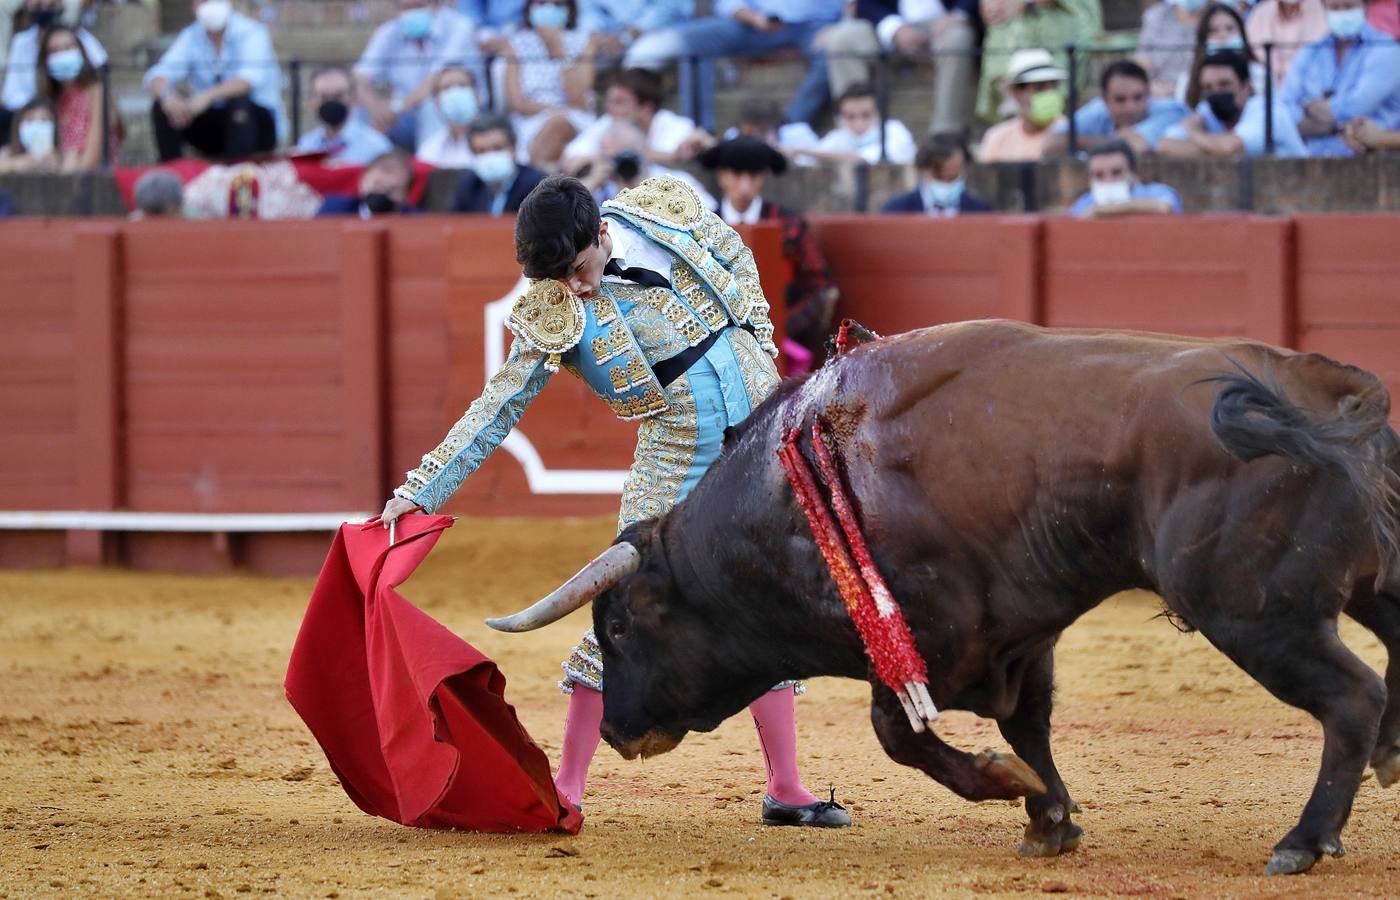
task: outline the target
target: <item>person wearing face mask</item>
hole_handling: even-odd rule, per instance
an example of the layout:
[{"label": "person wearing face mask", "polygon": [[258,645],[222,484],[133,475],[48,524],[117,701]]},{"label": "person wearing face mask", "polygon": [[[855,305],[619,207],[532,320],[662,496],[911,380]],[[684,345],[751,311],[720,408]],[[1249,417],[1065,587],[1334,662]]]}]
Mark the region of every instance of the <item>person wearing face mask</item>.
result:
[{"label": "person wearing face mask", "polygon": [[663,165],[676,165],[689,160],[703,147],[713,143],[713,139],[690,119],[662,107],[663,91],[660,75],[645,69],[623,69],[614,76],[606,91],[603,109],[604,115],[584,129],[565,148],[561,163],[562,171],[575,171],[598,157],[601,137],[616,121],[632,121],[647,137],[647,158]]},{"label": "person wearing face mask", "polygon": [[714,171],[722,195],[717,211],[723,221],[732,227],[768,221],[780,224],[782,235],[782,254],[786,264],[785,337],[780,346],[785,363],[782,371],[791,376],[811,370],[814,361],[822,359],[840,291],[804,216],[783,208],[762,195],[769,175],[781,176],[789,166],[785,156],[765,141],[752,137],[739,137],[716,144],[696,157],[704,168]]},{"label": "person wearing face mask", "polygon": [[186,145],[211,159],[235,159],[272,151],[288,134],[281,94],[281,69],[267,28],[255,20],[233,10],[230,0],[195,0],[195,21],[181,31],[160,60],[145,73],[144,86],[153,98],[152,121],[161,162],[180,158]]},{"label": "person wearing face mask", "polygon": [[1070,215],[1091,218],[1108,218],[1132,215],[1164,215],[1181,214],[1182,208],[1178,194],[1166,184],[1140,182],[1136,172],[1136,158],[1131,146],[1124,141],[1115,139],[1103,142],[1090,150],[1087,163],[1089,191],[1076,200],[1069,210]]},{"label": "person wearing face mask", "polygon": [[[26,0],[23,6],[29,17],[30,26],[0,43],[0,65],[4,71],[3,87],[0,91],[0,146],[7,140],[13,114],[38,96],[37,65],[40,52],[40,36],[49,28],[60,24],[74,28],[86,56],[95,70],[100,69],[108,62],[108,55],[96,37],[84,28],[76,26],[81,4],[78,0]],[[0,31],[5,31],[10,21],[3,11],[4,0],[0,0]]]},{"label": "person wearing face mask", "polygon": [[395,150],[384,154],[369,163],[362,174],[357,195],[327,194],[316,214],[316,218],[354,216],[367,220],[377,216],[417,213],[417,209],[408,203],[414,177],[412,159],[399,151]]},{"label": "person wearing face mask", "polygon": [[927,135],[920,142],[915,161],[919,184],[915,190],[891,197],[881,209],[881,213],[917,213],[938,217],[953,217],[959,215],[992,212],[992,206],[965,188],[964,175],[969,156],[960,134],[944,132]]},{"label": "person wearing face mask", "polygon": [[484,213],[496,216],[515,213],[531,190],[546,177],[544,171],[516,162],[516,139],[508,118],[493,113],[474,118],[466,130],[472,156],[469,170],[459,181],[452,208],[455,213]]},{"label": "person wearing face mask", "polygon": [[433,102],[439,117],[446,124],[420,143],[416,158],[435,167],[460,169],[469,167],[473,158],[468,135],[468,125],[477,116],[479,105],[473,75],[465,69],[457,66],[448,66],[437,73],[434,82]]},{"label": "person wearing face mask", "polygon": [[115,159],[119,141],[118,120],[96,72],[88,60],[75,31],[64,26],[54,26],[44,33],[36,77],[40,97],[53,105],[56,118],[58,148],[63,171],[93,171],[101,165],[103,148],[102,131],[105,104],[111,129],[108,149]]},{"label": "person wearing face mask", "polygon": [[1016,116],[991,127],[984,135],[980,146],[979,159],[984,162],[1008,162],[1040,159],[1052,129],[1063,120],[1064,97],[1062,86],[1067,74],[1055,62],[1051,54],[1043,49],[1018,50],[1012,57],[1008,66],[1008,91],[1018,110]]},{"label": "person wearing face mask", "polygon": [[391,141],[359,117],[353,116],[354,91],[351,73],[344,66],[333,65],[315,69],[310,81],[311,100],[319,125],[302,136],[295,147],[296,153],[325,153],[324,162],[330,165],[363,165],[392,149]]},{"label": "person wearing face mask", "polygon": [[1274,44],[1272,55],[1272,67],[1276,88],[1281,87],[1299,49],[1326,36],[1328,32],[1326,15],[1322,0],[1262,0],[1252,8],[1246,23],[1246,36],[1253,47],[1260,48],[1270,43]]},{"label": "person wearing face mask", "polygon": [[0,149],[0,173],[23,172],[55,172],[59,170],[61,161],[57,151],[55,122],[52,109],[45,100],[35,99],[17,112],[12,121],[9,141],[5,147]]},{"label": "person wearing face mask", "polygon": [[886,119],[883,124],[883,142],[877,94],[871,84],[858,82],[847,88],[837,102],[837,127],[825,135],[806,155],[829,162],[862,162],[873,164],[884,162],[905,166],[913,161],[916,150],[915,140],[906,125],[895,119]]},{"label": "person wearing face mask", "polygon": [[[1266,151],[1266,109],[1263,97],[1254,93],[1249,81],[1249,64],[1242,55],[1230,51],[1206,57],[1199,74],[1199,89],[1203,98],[1193,113],[1167,131],[1158,145],[1159,155],[1176,157],[1263,155]],[[1308,156],[1308,151],[1283,102],[1274,104],[1272,120],[1276,154],[1280,156]]]},{"label": "person wearing face mask", "polygon": [[[1080,148],[1099,140],[1117,138],[1128,142],[1139,153],[1152,152],[1165,131],[1189,113],[1189,107],[1173,99],[1150,97],[1150,77],[1139,64],[1130,60],[1117,60],[1104,68],[1100,81],[1100,95],[1079,108],[1073,117]],[[1044,147],[1045,156],[1064,154],[1068,148],[1069,122],[1063,121],[1053,127]]]},{"label": "person wearing face mask", "polygon": [[1369,25],[1362,0],[1324,0],[1330,34],[1299,51],[1285,81],[1279,100],[1290,112],[1312,156],[1346,156],[1354,154],[1343,133],[1347,122],[1364,116],[1385,130],[1400,127],[1400,42]]},{"label": "person wearing face mask", "polygon": [[526,159],[538,167],[550,167],[559,162],[567,144],[596,119],[591,110],[594,67],[589,35],[576,27],[578,15],[575,0],[528,0],[524,9],[522,27],[510,35],[505,68],[505,90],[507,107]]},{"label": "person wearing face mask", "polygon": [[[1093,42],[1104,26],[1100,0],[979,0],[986,29],[982,50],[979,90],[976,110],[980,119],[994,120],[1004,115],[1008,104],[1003,98],[1011,62],[1016,52],[1026,48],[1050,48],[1057,67],[1064,68],[1068,62],[1062,49],[1071,44],[1082,47]],[[1079,68],[1081,88],[1089,67],[1085,65]]]},{"label": "person wearing face mask", "polygon": [[1210,0],[1161,0],[1144,10],[1135,59],[1152,75],[1152,96],[1184,100],[1194,54],[1195,39],[1202,13]]},{"label": "person wearing face mask", "polygon": [[447,65],[465,66],[476,72],[482,63],[473,38],[472,22],[456,10],[435,5],[431,0],[397,0],[398,15],[376,28],[354,68],[358,102],[368,114],[371,125],[388,136],[394,145],[412,154],[420,141],[442,126],[431,103],[435,75]]},{"label": "person wearing face mask", "polygon": [[1267,74],[1258,54],[1245,33],[1245,22],[1236,8],[1228,3],[1214,2],[1204,9],[1197,29],[1194,56],[1184,99],[1187,106],[1194,107],[1201,99],[1199,92],[1199,70],[1204,60],[1212,55],[1227,52],[1240,54],[1249,62],[1251,86],[1256,94],[1263,95]]}]

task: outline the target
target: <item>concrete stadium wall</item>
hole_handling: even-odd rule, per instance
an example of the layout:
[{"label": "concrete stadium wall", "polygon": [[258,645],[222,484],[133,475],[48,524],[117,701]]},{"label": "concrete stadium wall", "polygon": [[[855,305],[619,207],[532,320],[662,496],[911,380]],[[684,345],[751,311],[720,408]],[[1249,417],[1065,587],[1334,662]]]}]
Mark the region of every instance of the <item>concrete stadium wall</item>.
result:
[{"label": "concrete stadium wall", "polygon": [[[502,357],[509,342],[501,323],[519,280],[509,222],[457,217],[421,217],[386,224],[336,221],[186,223],[52,220],[0,223],[0,271],[7,272],[0,321],[0,510],[227,514],[374,512],[421,454],[433,446],[481,389],[491,352]],[[1400,306],[1393,298],[1400,279],[1400,216],[1302,216],[1284,220],[1231,215],[1108,223],[1016,216],[937,220],[915,217],[817,216],[812,224],[844,293],[839,312],[886,333],[954,320],[997,315],[1051,325],[1104,326],[1246,336],[1321,352],[1371,369],[1400,391]],[[560,377],[527,411],[510,446],[493,455],[446,511],[469,515],[603,515],[616,509],[615,487],[630,460],[636,426],[619,422],[572,378]],[[261,571],[307,571],[320,562],[325,532],[202,532],[12,528],[0,531],[0,567],[121,561],[139,567],[210,569],[242,564]],[[769,297],[781,297],[786,274],[775,227],[749,230]]]}]

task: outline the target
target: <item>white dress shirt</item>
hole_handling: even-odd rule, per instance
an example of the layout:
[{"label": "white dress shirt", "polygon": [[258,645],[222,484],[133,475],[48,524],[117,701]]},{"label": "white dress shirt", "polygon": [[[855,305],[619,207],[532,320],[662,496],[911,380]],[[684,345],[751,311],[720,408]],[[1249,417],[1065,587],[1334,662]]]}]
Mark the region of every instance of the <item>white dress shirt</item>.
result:
[{"label": "white dress shirt", "polygon": [[[613,247],[609,262],[615,259],[621,268],[639,267],[647,269],[660,275],[670,281],[671,261],[670,257],[643,234],[628,224],[617,219],[609,219],[609,234],[613,242]],[[609,282],[622,282],[626,280],[614,275],[605,275],[603,280]]]},{"label": "white dress shirt", "polygon": [[721,202],[719,213],[724,222],[732,227],[739,225],[750,225],[758,223],[761,215],[763,202],[761,198],[755,198],[744,212],[737,211],[726,196]]}]

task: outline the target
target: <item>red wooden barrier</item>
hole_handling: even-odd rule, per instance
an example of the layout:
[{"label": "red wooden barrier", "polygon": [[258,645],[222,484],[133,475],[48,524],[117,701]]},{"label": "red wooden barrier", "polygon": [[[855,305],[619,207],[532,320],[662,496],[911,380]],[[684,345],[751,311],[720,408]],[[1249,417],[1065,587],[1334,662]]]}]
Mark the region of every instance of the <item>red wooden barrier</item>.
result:
[{"label": "red wooden barrier", "polygon": [[[371,512],[478,395],[490,358],[503,358],[509,339],[500,324],[519,280],[509,221],[422,217],[392,222],[206,223],[27,221],[0,224],[0,270],[7,272],[0,325],[0,510],[115,510],[228,513]],[[1102,223],[1022,217],[947,219],[842,216],[816,219],[812,224],[844,293],[840,312],[887,333],[956,319],[1001,316],[1056,325],[1129,327],[1202,334],[1238,334],[1319,351],[1373,369],[1400,390],[1400,304],[1393,299],[1400,276],[1400,216],[1200,217]],[[572,377],[559,377],[527,411],[513,444],[494,455],[448,507],[448,512],[489,515],[602,514],[616,509],[614,489],[630,460],[635,426],[619,422]],[[239,561],[264,570],[306,569],[324,554],[324,535],[125,533],[0,530],[0,566],[124,560],[138,566],[222,567]],[[771,225],[749,231],[769,297],[783,294],[780,237]]]}]

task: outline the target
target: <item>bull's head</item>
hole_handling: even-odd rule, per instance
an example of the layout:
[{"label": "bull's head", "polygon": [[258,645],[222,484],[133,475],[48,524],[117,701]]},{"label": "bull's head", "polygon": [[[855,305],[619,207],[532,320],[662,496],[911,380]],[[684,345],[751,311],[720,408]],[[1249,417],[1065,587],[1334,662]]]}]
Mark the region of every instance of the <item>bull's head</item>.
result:
[{"label": "bull's head", "polygon": [[661,523],[655,520],[628,529],[611,547],[549,596],[513,616],[486,620],[496,630],[515,632],[540,628],[593,601],[594,629],[602,652],[605,676],[603,737],[624,757],[651,756],[672,750],[689,731],[711,731],[781,678],[760,670],[762,653],[736,653],[727,636],[735,622],[688,600],[680,593],[658,536]]}]

